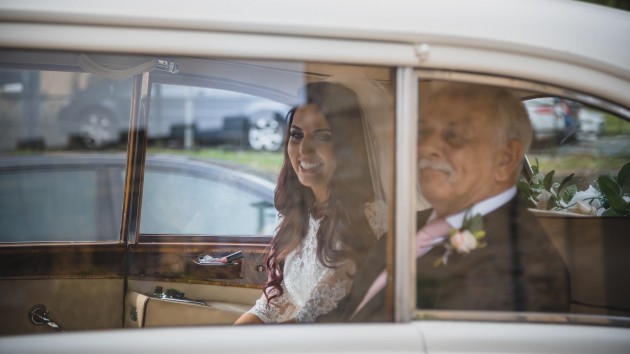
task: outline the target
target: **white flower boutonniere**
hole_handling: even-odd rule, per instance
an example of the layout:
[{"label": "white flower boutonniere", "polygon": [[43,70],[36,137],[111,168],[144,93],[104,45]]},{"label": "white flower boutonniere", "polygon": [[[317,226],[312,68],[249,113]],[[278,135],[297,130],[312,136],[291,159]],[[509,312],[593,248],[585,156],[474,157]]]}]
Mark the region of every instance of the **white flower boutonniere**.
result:
[{"label": "white flower boutonniere", "polygon": [[459,254],[466,254],[478,248],[486,247],[486,244],[483,240],[486,234],[485,230],[483,230],[483,220],[481,214],[477,214],[471,218],[467,216],[464,218],[464,222],[461,229],[456,229],[454,228],[449,231],[449,235],[442,243],[442,244],[446,250],[442,256],[435,261],[434,266],[447,265],[448,259],[453,252],[454,251]]}]

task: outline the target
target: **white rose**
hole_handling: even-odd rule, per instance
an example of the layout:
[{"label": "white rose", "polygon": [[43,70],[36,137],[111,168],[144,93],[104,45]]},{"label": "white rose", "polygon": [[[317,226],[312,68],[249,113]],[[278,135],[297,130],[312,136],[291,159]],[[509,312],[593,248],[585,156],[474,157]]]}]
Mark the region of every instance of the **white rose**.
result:
[{"label": "white rose", "polygon": [[591,215],[596,215],[598,210],[601,206],[600,194],[594,187],[590,186],[587,190],[583,191],[576,192],[572,199],[568,204],[569,206],[568,211],[580,214]]},{"label": "white rose", "polygon": [[544,180],[544,175],[542,173],[538,173],[538,174],[533,175],[531,179],[534,184],[538,184]]},{"label": "white rose", "polygon": [[458,253],[468,253],[473,250],[477,247],[477,241],[473,234],[467,230],[462,231],[457,231],[454,235],[450,237],[450,243],[455,249]]},{"label": "white rose", "polygon": [[579,214],[586,215],[596,215],[597,209],[592,206],[587,202],[582,200],[578,200],[577,202],[568,209],[568,211]]}]

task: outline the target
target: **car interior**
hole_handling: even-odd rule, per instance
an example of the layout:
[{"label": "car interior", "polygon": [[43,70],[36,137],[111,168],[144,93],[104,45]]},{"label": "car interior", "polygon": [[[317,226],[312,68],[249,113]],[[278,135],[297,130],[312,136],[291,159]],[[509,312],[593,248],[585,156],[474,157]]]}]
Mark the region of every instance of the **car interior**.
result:
[{"label": "car interior", "polygon": [[[341,76],[358,76],[377,81],[390,92],[393,105],[396,95],[396,68],[310,62],[134,56],[113,54],[0,50],[0,309],[5,319],[0,325],[0,335],[172,326],[230,325],[256,302],[267,279],[266,255],[278,215],[273,205],[273,193],[282,158],[282,148],[256,149],[246,143],[249,135],[270,132],[269,139],[285,138],[285,112],[270,111],[267,119],[221,113],[220,135],[236,131],[237,138],[216,143],[212,135],[195,136],[193,128],[215,113],[225,109],[243,94],[261,99],[261,107],[292,107],[300,102],[299,89],[306,83]],[[629,194],[630,182],[624,180],[630,159],[630,113],[621,107],[588,94],[531,81],[479,74],[444,72],[437,70],[417,70],[418,85],[437,79],[504,86],[524,101],[541,98],[567,99],[578,103],[602,122],[596,130],[580,135],[579,116],[570,140],[564,128],[534,141],[523,170],[519,192],[530,204],[570,271],[571,311],[566,314],[532,317],[532,321],[606,323],[630,318],[630,285],[623,277],[630,264],[624,253],[630,246],[630,218],[613,202]],[[126,101],[127,121],[94,145],[80,139],[89,133],[92,141],[113,124],[105,112],[66,117],[62,114],[94,77],[111,81],[99,102],[113,111],[122,105],[112,98],[120,89],[129,94]],[[390,119],[372,123],[379,146],[378,157],[387,196],[393,196],[396,166],[393,158],[396,131],[393,106]],[[198,89],[189,91],[171,105],[154,94],[162,84],[224,91],[205,108]],[[415,317],[457,318],[460,313],[416,310]],[[602,176],[613,176],[619,198],[608,196]],[[430,207],[418,190],[417,210]],[[79,116],[92,128],[80,131]],[[485,314],[486,318],[495,319],[514,314]],[[227,264],[211,260],[223,257],[233,257]],[[599,194],[590,197],[583,193],[591,189]],[[393,216],[394,205],[390,198],[388,205]],[[257,130],[247,130],[261,121]]]}]

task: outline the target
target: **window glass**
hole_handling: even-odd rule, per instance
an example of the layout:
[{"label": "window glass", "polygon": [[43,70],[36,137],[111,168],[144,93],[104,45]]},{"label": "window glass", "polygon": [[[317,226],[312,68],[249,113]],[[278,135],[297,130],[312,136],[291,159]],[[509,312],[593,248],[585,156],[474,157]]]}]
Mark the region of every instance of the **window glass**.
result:
[{"label": "window glass", "polygon": [[[142,196],[138,247],[161,242],[172,244],[186,240],[201,242],[230,242],[233,247],[265,246],[256,250],[257,265],[243,267],[243,282],[252,282],[251,269],[264,270],[255,280],[258,288],[276,289],[279,278],[286,289],[283,297],[268,301],[261,290],[244,306],[251,320],[275,323],[288,321],[311,322],[317,320],[343,322],[349,319],[348,306],[335,306],[353,287],[350,275],[365,272],[369,256],[384,261],[387,239],[390,198],[394,99],[394,70],[387,68],[325,64],[211,60],[175,58],[181,69],[178,73],[150,72],[150,102],[146,129],[147,151]],[[185,263],[191,274],[176,274],[186,278],[199,271],[190,261]],[[380,320],[392,318],[384,306],[377,310]],[[241,316],[228,318],[230,325]]]},{"label": "window glass", "polygon": [[[159,83],[152,84],[151,101],[147,131],[149,146],[147,160],[148,172],[145,176],[142,217],[140,232],[144,234],[190,234],[255,236],[272,234],[277,216],[274,206],[273,194],[282,160],[282,149],[286,133],[285,117],[290,109],[290,105],[242,92],[211,87],[200,87],[198,81],[190,79],[188,85]],[[158,158],[160,164],[171,168],[168,173],[151,171],[151,166]]]},{"label": "window glass", "polygon": [[[419,181],[423,196],[429,206],[418,211],[417,306],[423,313],[432,313],[436,310],[484,311],[486,317],[517,312],[569,314],[591,314],[630,317],[630,287],[619,281],[630,265],[625,255],[630,247],[625,231],[630,227],[630,126],[628,120],[584,102],[524,89],[465,83],[424,80],[420,82],[420,114],[418,140]],[[441,230],[442,236],[431,235],[442,218],[449,223]],[[530,134],[532,143],[524,161],[513,159],[527,149]],[[613,107],[602,102],[601,107]]]},{"label": "window glass", "polygon": [[177,234],[236,235],[263,235],[272,233],[277,215],[273,206],[271,192],[262,190],[258,191],[236,179],[229,179],[219,174],[209,174],[198,176],[187,175],[188,171],[156,171],[148,170],[145,176],[141,229],[143,233],[154,234],[168,233]]},{"label": "window glass", "polygon": [[[151,73],[151,95],[147,126],[147,172],[153,164],[169,168],[169,173],[146,173],[143,194],[140,234],[165,235],[186,234],[236,236],[272,236],[279,213],[274,206],[274,192],[284,160],[284,147],[288,136],[287,114],[306,100],[304,88],[308,83],[335,79],[341,77],[360,77],[368,83],[371,74],[375,78],[374,82],[391,92],[390,73],[386,69],[317,64],[179,59],[180,73]],[[389,113],[378,114],[380,120],[372,121],[373,141],[379,140],[382,145],[387,144],[391,130],[387,122]],[[371,155],[385,163],[389,147],[377,148],[375,143]],[[374,111],[390,109],[391,101],[384,101],[387,105]],[[386,175],[388,171],[382,170],[379,174]]]},{"label": "window glass", "polygon": [[[76,171],[70,172],[10,173],[0,176],[0,192],[3,197],[0,201],[1,218],[0,237],[4,242],[95,240],[99,239],[97,218],[99,201],[98,194],[97,177],[95,171]],[[86,193],[71,193],[75,188],[86,191]],[[74,217],[79,222],[72,222]]]},{"label": "window glass", "polygon": [[[619,170],[630,161],[629,155],[630,141],[630,123],[615,115],[594,107],[569,99],[558,97],[543,97],[524,101],[529,113],[534,131],[534,142],[528,157],[535,170],[533,183],[529,187],[537,186],[546,192],[531,196],[531,206],[537,209],[573,212],[593,216],[627,216],[630,211],[623,209],[623,203],[616,208],[611,205],[606,193],[609,187],[619,186],[619,197],[628,199],[630,190],[625,189],[618,183],[610,184],[610,182],[623,182],[625,172],[618,176]],[[566,179],[561,190],[559,183]],[[552,183],[544,184],[545,177]]]},{"label": "window glass", "polygon": [[[0,309],[10,325],[0,326],[0,335],[46,332],[53,328],[30,321],[48,316],[64,331],[188,325],[233,324],[246,313],[268,323],[321,321],[343,322],[349,320],[348,306],[336,306],[353,291],[354,274],[366,274],[374,263],[382,267],[388,242],[393,243],[389,219],[392,198],[395,69],[388,67],[291,62],[171,57],[167,59],[142,56],[81,53],[0,51],[0,254],[0,290],[17,295],[10,302],[0,301]],[[262,289],[275,291],[283,286],[285,295],[267,303]],[[382,319],[391,319],[384,306],[377,309]],[[94,313],[87,323],[81,313]],[[33,311],[42,311],[40,315],[25,316]]]},{"label": "window glass", "polygon": [[0,72],[0,191],[1,219],[0,242],[57,241],[110,241],[120,239],[120,227],[123,201],[122,186],[109,170],[124,171],[125,158],[122,153],[126,148],[125,131],[128,127],[129,110],[119,110],[118,97],[131,93],[130,82],[119,81],[115,84],[100,86],[96,84],[100,80],[91,74],[30,69],[12,69],[5,66]]},{"label": "window glass", "polygon": [[[549,134],[536,136],[533,147],[528,156],[533,169],[530,181],[523,176],[521,183],[521,195],[528,200],[530,206],[540,217],[541,222],[549,229],[571,272],[571,313],[597,314],[630,317],[630,288],[626,283],[618,281],[629,267],[626,255],[630,247],[627,236],[630,218],[630,122],[617,115],[575,100],[553,96],[525,101],[535,130],[543,125],[542,121],[555,120],[561,122]],[[541,108],[532,111],[532,100]],[[542,124],[535,124],[538,119]]]}]

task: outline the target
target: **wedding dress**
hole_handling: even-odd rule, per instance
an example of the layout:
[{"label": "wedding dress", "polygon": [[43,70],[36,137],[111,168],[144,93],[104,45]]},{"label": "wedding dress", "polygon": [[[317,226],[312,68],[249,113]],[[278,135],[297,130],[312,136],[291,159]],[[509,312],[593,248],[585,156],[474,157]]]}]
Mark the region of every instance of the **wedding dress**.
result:
[{"label": "wedding dress", "polygon": [[[352,279],[357,267],[351,260],[345,260],[341,262],[334,268],[329,268],[320,263],[316,254],[316,234],[319,227],[319,221],[310,216],[308,233],[299,246],[288,255],[285,261],[284,268],[283,295],[268,302],[264,294],[257,301],[255,305],[249,312],[255,315],[265,323],[280,323],[294,318],[298,322],[313,322],[317,317],[334,309],[339,301],[351,290]],[[376,235],[381,236],[387,229],[387,206],[382,202],[365,204],[365,214]],[[341,249],[342,245],[338,243],[335,248]]]}]

